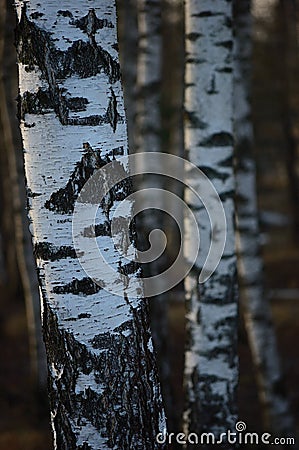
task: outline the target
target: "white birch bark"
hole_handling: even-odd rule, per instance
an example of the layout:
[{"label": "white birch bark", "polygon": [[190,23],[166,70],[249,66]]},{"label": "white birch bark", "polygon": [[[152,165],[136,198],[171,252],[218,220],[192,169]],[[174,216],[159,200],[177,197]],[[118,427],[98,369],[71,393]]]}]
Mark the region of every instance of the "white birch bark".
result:
[{"label": "white birch bark", "polygon": [[[66,2],[62,8],[60,1],[26,2],[15,0],[18,17],[17,37],[20,93],[20,117],[23,142],[31,227],[37,263],[43,311],[43,325],[49,368],[49,388],[55,449],[151,449],[160,448],[155,439],[156,433],[164,431],[165,422],[148,321],[147,304],[143,298],[128,298],[124,287],[123,298],[107,292],[87,277],[77,259],[72,240],[72,214],[78,193],[95,171],[119,155],[127,154],[127,134],[117,50],[116,19],[115,5],[107,0]],[[114,189],[99,208],[96,231],[99,247],[105,250],[107,264],[115,264],[122,268],[124,261],[115,248],[109,229],[112,210],[123,195],[131,190],[128,183]],[[139,270],[135,265],[130,279],[137,279]]]},{"label": "white birch bark", "polygon": [[[194,201],[194,197],[186,190],[185,199],[195,214],[200,232],[200,254],[192,271],[185,281],[187,304],[187,328],[188,338],[185,361],[186,409],[184,415],[185,432],[212,432],[218,436],[229,429],[234,430],[236,419],[236,392],[238,376],[237,337],[237,309],[236,266],[234,220],[234,196],[235,186],[233,170],[233,131],[232,118],[233,114],[232,31],[232,3],[228,1],[185,0],[186,51],[185,96],[185,148],[190,161],[201,169],[212,181],[223,203],[227,222],[227,238],[223,256],[214,274],[203,284],[198,284],[198,278],[209,249],[211,229],[208,216],[202,205]],[[185,253],[187,260],[192,251],[194,233],[188,220],[185,220]],[[199,192],[199,180],[189,171],[185,183]],[[216,240],[217,230],[213,230],[213,235]]]},{"label": "white birch bark", "polygon": [[283,375],[281,371],[274,327],[273,326],[270,303],[263,289],[263,267],[260,252],[258,214],[256,187],[256,170],[253,149],[253,131],[251,119],[251,107],[250,103],[251,83],[252,31],[252,21],[250,11],[250,0],[234,0],[234,9],[235,40],[234,61],[234,115],[236,146],[236,178],[237,200],[238,252],[238,268],[240,284],[240,296],[249,343],[252,353],[259,390],[259,396],[264,408],[265,422],[265,428],[281,435],[292,434],[293,425],[284,388]]}]

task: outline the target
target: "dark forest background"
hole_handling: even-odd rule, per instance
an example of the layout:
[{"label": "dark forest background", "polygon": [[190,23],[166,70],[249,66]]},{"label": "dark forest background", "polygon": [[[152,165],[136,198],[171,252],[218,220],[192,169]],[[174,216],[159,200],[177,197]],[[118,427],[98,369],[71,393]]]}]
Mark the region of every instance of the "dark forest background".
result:
[{"label": "dark forest background", "polygon": [[[267,292],[270,298],[287,390],[290,398],[292,411],[299,427],[299,326],[299,97],[299,2],[294,0],[255,0],[253,4],[254,26],[253,69],[253,90],[252,101],[255,136],[255,151],[257,166],[257,182],[263,256]],[[7,121],[3,109],[3,96],[0,100],[0,176],[0,350],[0,450],[46,450],[51,448],[51,440],[46,391],[38,385],[31,372],[25,304],[20,271],[17,264],[12,208],[9,200],[12,190],[9,174],[10,166],[8,155],[13,149],[6,147],[13,144],[17,155],[19,176],[22,176],[22,160],[21,143],[17,127],[15,99],[17,95],[17,85],[14,40],[14,24],[15,18],[12,5],[8,0],[6,20],[0,20],[1,28],[0,35],[3,48],[1,66],[1,81],[5,89],[13,132],[12,138],[8,141],[5,132]],[[182,107],[184,50],[183,41],[183,7],[180,1],[163,1],[163,42],[164,62],[161,106],[163,126],[163,147],[164,151],[175,145],[182,150],[183,141],[180,125],[183,119]],[[183,361],[184,323],[184,301],[177,289],[169,308],[171,369],[170,385],[175,407],[171,414],[173,423],[172,431],[180,431],[176,418],[180,416],[182,405],[181,385]],[[258,401],[251,357],[243,324],[241,322],[239,331],[240,377],[239,402],[239,418],[246,422],[248,431],[261,431],[261,409]],[[119,0],[119,15],[120,41],[125,34],[122,12],[126,5]],[[132,46],[132,62],[137,48]],[[3,9],[6,3],[2,0],[0,4]],[[25,211],[25,204],[20,207]]]}]

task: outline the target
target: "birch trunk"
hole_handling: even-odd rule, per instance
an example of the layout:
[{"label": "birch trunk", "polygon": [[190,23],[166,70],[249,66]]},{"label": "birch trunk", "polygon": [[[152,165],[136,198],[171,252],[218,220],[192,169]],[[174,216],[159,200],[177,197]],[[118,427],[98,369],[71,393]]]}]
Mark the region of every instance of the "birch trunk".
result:
[{"label": "birch trunk", "polygon": [[[15,0],[18,15],[17,38],[20,96],[20,116],[28,191],[29,211],[41,293],[44,336],[48,358],[51,417],[55,448],[60,450],[79,449],[160,449],[154,437],[166,427],[149,328],[147,302],[141,297],[129,299],[124,287],[123,296],[118,296],[105,291],[87,276],[80,265],[73,246],[72,233],[72,214],[78,193],[97,168],[105,166],[107,162],[127,152],[127,134],[117,50],[116,17],[115,4],[105,0],[99,2],[78,0],[67,3],[63,10],[59,1],[43,2]],[[123,186],[114,188],[99,208],[96,231],[98,245],[104,250],[108,265],[116,262],[122,268],[124,262],[116,250],[109,229],[113,209],[123,190]],[[139,269],[135,265],[130,279],[138,278]]]},{"label": "birch trunk", "polygon": [[298,102],[298,54],[299,42],[298,19],[298,3],[294,0],[280,0],[278,14],[281,13],[282,19],[282,38],[283,46],[282,50],[285,58],[281,73],[284,90],[283,119],[284,130],[287,141],[287,147],[286,158],[290,189],[290,193],[293,204],[294,230],[294,236],[298,241],[299,212],[298,208],[299,198],[299,142],[297,128]]},{"label": "birch trunk", "polygon": [[253,132],[251,118],[251,107],[250,103],[251,85],[252,27],[250,9],[251,0],[234,0],[234,9],[235,39],[234,76],[234,104],[236,151],[237,219],[238,227],[238,269],[240,277],[240,296],[250,348],[252,353],[259,389],[259,396],[264,408],[265,420],[265,429],[274,431],[281,435],[292,434],[293,425],[283,384],[283,375],[281,371],[275,333],[272,320],[270,304],[263,288],[263,269],[260,254],[258,212],[256,190],[256,171],[253,150]]},{"label": "birch trunk", "polygon": [[[226,431],[235,429],[236,416],[236,392],[238,376],[237,337],[237,300],[234,219],[234,198],[235,186],[233,168],[233,139],[232,118],[233,114],[232,27],[232,2],[220,0],[213,1],[187,0],[185,4],[186,38],[185,109],[185,148],[190,161],[202,170],[212,181],[222,201],[227,221],[227,238],[223,256],[214,274],[203,284],[199,284],[198,279],[210,246],[210,225],[208,216],[202,205],[195,203],[192,196],[186,191],[185,199],[195,214],[200,232],[200,254],[192,271],[185,281],[187,305],[187,327],[188,339],[186,351],[185,371],[186,407],[184,415],[185,432],[213,432],[217,436]],[[185,253],[187,261],[192,251],[194,231],[189,222],[185,221]],[[191,170],[187,175],[186,183],[198,192],[200,183]]]}]

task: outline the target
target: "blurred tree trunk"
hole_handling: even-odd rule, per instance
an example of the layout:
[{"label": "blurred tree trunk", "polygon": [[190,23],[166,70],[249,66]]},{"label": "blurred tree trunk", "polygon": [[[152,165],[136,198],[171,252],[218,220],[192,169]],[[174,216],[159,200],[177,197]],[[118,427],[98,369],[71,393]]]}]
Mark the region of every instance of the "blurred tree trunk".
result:
[{"label": "blurred tree trunk", "polygon": [[128,131],[128,139],[131,152],[134,152],[135,146],[134,140],[135,134],[136,104],[136,88],[137,66],[138,42],[137,8],[137,0],[125,0],[127,1],[117,0],[119,38],[120,56],[120,61],[124,93],[124,99],[126,112]]},{"label": "blurred tree trunk", "polygon": [[256,171],[253,150],[253,131],[251,119],[251,107],[250,103],[251,91],[252,24],[250,9],[251,0],[234,0],[234,9],[235,41],[234,74],[235,80],[234,101],[236,152],[237,217],[238,235],[238,267],[240,283],[240,294],[246,329],[255,367],[259,390],[259,396],[264,408],[266,429],[274,431],[282,435],[292,434],[293,426],[288,403],[284,390],[275,333],[272,320],[270,305],[263,288],[263,267],[260,254],[258,212],[256,190]]},{"label": "blurred tree trunk", "polygon": [[[185,108],[185,147],[189,160],[207,175],[213,183],[222,201],[227,221],[227,238],[223,256],[215,272],[204,284],[199,284],[199,276],[211,242],[209,217],[202,205],[193,203],[193,197],[187,195],[186,199],[195,215],[200,233],[200,254],[195,266],[185,280],[187,307],[187,328],[188,338],[185,365],[186,408],[184,416],[185,432],[212,432],[217,436],[229,429],[234,430],[237,416],[236,405],[236,393],[238,378],[237,335],[237,319],[238,311],[234,219],[234,205],[235,183],[233,167],[233,69],[232,3],[219,0],[210,3],[198,0],[187,0],[185,4],[186,39]],[[191,224],[186,220],[185,254],[188,259],[194,245]],[[187,173],[186,184],[200,192],[200,180],[191,173]]]},{"label": "blurred tree trunk", "polygon": [[[136,102],[136,117],[134,139],[136,153],[162,152],[161,141],[162,124],[161,107],[162,57],[162,0],[137,0],[138,43],[136,89],[137,93]],[[168,327],[167,320],[168,293],[162,293],[150,299],[151,326],[155,348],[157,352],[159,370],[162,383],[163,396],[167,411],[170,407],[169,384],[169,365],[167,347],[167,331]],[[144,210],[137,219],[137,231],[139,244],[143,250],[148,249],[149,235],[152,230],[164,228],[165,222],[163,212],[151,209],[152,199],[152,192],[146,189],[154,188],[163,189],[165,184],[162,177],[147,173],[146,177],[141,177],[136,187],[140,197],[138,201]],[[143,269],[145,274],[150,278],[162,272],[165,268],[166,259],[164,255],[144,265]],[[151,245],[154,249],[162,247],[162,242],[151,235]],[[147,167],[143,162],[142,170],[146,174]],[[163,211],[163,202],[161,206]]]},{"label": "blurred tree trunk", "polygon": [[17,95],[17,76],[14,43],[14,23],[13,4],[1,1],[1,22],[2,37],[0,94],[1,120],[3,145],[1,154],[2,206],[5,213],[2,218],[2,223],[4,236],[7,273],[8,277],[7,281],[11,290],[16,291],[20,284],[24,296],[26,309],[29,343],[31,373],[33,382],[39,384],[40,388],[45,388],[47,376],[46,359],[41,327],[41,316],[36,267],[34,259],[31,238],[29,231],[29,222],[26,212],[26,196],[24,180],[24,171],[21,139],[18,127],[15,99]]},{"label": "blurred tree trunk", "polygon": [[287,145],[287,167],[289,179],[291,199],[293,203],[294,231],[295,237],[298,241],[299,214],[299,144],[298,121],[299,110],[298,105],[299,79],[299,38],[298,23],[299,19],[298,2],[295,0],[280,0],[279,9],[282,18],[283,52],[285,60],[282,66],[282,81],[284,88],[283,122]]},{"label": "blurred tree trunk", "polygon": [[[18,14],[17,40],[20,92],[20,116],[28,191],[29,211],[43,305],[43,326],[50,373],[49,383],[51,416],[54,438],[54,446],[60,450],[79,449],[107,449],[113,447],[121,449],[149,449],[162,448],[155,441],[156,433],[164,431],[165,422],[149,327],[147,303],[142,296],[142,287],[138,298],[129,298],[124,285],[120,296],[106,291],[87,276],[80,265],[74,249],[72,235],[72,214],[79,191],[95,172],[117,156],[127,154],[127,134],[117,50],[116,19],[115,5],[108,1],[101,2],[76,0],[66,9],[61,10],[61,2],[26,2],[15,0]],[[112,210],[120,196],[131,193],[127,183],[113,188],[100,204],[95,231],[100,247],[105,250],[107,267],[115,262],[124,270],[125,261],[116,250],[110,231]],[[139,267],[134,265],[129,281],[138,283]],[[90,253],[85,251],[84,255],[89,261]],[[90,239],[86,232],[84,240]]]}]

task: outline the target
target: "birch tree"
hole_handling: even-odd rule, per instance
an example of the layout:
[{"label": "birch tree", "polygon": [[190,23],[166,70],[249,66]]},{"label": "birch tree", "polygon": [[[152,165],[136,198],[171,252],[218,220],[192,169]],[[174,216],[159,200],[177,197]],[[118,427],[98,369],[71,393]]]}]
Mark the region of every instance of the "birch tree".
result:
[{"label": "birch tree", "polygon": [[255,368],[259,390],[259,396],[264,409],[266,427],[282,435],[292,433],[292,421],[283,383],[283,376],[280,365],[275,333],[269,301],[264,290],[262,277],[263,269],[260,253],[258,214],[256,186],[256,170],[253,149],[254,139],[251,118],[251,107],[250,103],[251,83],[252,31],[252,21],[250,11],[250,0],[234,0],[234,9],[235,42],[234,61],[234,105],[236,152],[237,217],[238,229],[238,269],[240,281],[240,295],[247,333]]},{"label": "birch tree", "polygon": [[[201,204],[194,202],[194,197],[186,192],[185,199],[195,215],[200,233],[200,254],[192,271],[185,281],[187,304],[187,327],[188,339],[186,351],[185,368],[186,407],[184,415],[185,432],[212,432],[216,435],[235,428],[236,416],[236,392],[238,376],[237,337],[237,311],[236,264],[234,222],[234,200],[235,186],[233,170],[233,95],[232,50],[233,46],[232,27],[232,2],[220,0],[212,1],[186,0],[185,7],[186,53],[185,94],[185,147],[189,160],[206,174],[214,185],[222,201],[227,221],[227,239],[222,259],[213,275],[203,284],[199,284],[199,277],[212,240],[217,240],[218,229],[211,229],[207,213]],[[187,261],[192,250],[194,232],[190,222],[185,220],[185,254]],[[191,171],[187,174],[186,183],[200,193],[200,180]]]},{"label": "birch tree", "polygon": [[[72,241],[72,215],[79,192],[96,171],[127,152],[127,137],[117,49],[115,4],[105,0],[100,2],[77,0],[62,7],[61,1],[41,2],[15,0],[18,16],[17,41],[20,98],[19,112],[24,151],[30,219],[41,294],[43,325],[48,361],[51,418],[55,449],[158,449],[155,438],[158,432],[164,432],[165,422],[149,327],[147,304],[141,293],[135,298],[129,298],[125,286],[121,296],[110,293],[86,275],[79,263]],[[125,262],[114,246],[110,226],[113,209],[130,191],[130,182],[114,187],[101,203],[92,235],[96,236],[99,247],[105,250],[107,264],[115,265],[122,271],[126,271]],[[135,263],[130,269],[130,279],[138,279],[139,269]],[[88,239],[88,230],[84,230],[84,236]]]}]

